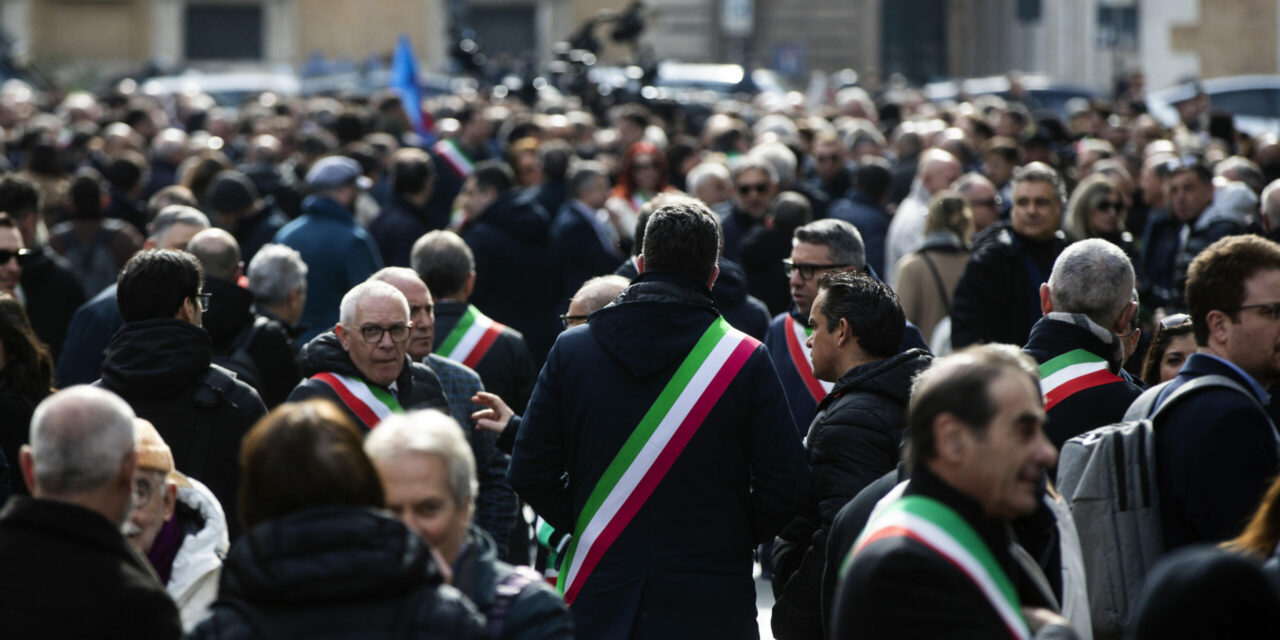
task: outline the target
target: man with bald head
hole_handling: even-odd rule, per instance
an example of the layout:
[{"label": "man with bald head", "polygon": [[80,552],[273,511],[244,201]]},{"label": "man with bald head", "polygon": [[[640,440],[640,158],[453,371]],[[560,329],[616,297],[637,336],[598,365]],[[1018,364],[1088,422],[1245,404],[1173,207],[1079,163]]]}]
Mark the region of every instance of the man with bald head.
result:
[{"label": "man with bald head", "polygon": [[339,322],[307,343],[302,349],[298,361],[303,379],[287,397],[292,402],[318,397],[332,401],[340,406],[366,431],[373,429],[384,417],[416,408],[434,408],[445,411],[449,409],[438,378],[427,366],[409,360],[408,349],[413,327],[408,300],[396,287],[385,282],[370,280],[358,284],[343,296],[340,307]]},{"label": "man with bald head", "polygon": [[412,329],[406,350],[413,362],[425,365],[436,374],[449,407],[449,414],[462,428],[476,462],[476,472],[480,488],[476,503],[476,523],[491,535],[497,543],[499,555],[505,557],[508,545],[508,534],[515,521],[516,498],[505,478],[509,458],[496,447],[497,434],[476,428],[472,415],[476,408],[471,399],[484,390],[480,376],[471,368],[432,352],[434,336],[434,304],[427,286],[412,268],[387,267],[372,275],[369,281],[381,281],[392,285],[402,293],[409,304]]},{"label": "man with bald head", "polygon": [[885,249],[885,273],[881,274],[885,281],[892,286],[896,279],[896,267],[899,259],[918,248],[924,237],[924,225],[928,212],[928,204],[933,195],[947,188],[961,176],[962,168],[955,156],[944,150],[935,148],[924,151],[920,157],[917,175],[908,196],[899,206],[889,226]]},{"label": "man with bald head", "polygon": [[1265,186],[1260,197],[1261,203],[1261,217],[1267,238],[1276,241],[1280,238],[1280,178]]},{"label": "man with bald head", "polygon": [[50,396],[37,407],[31,422],[31,444],[23,446],[20,456],[22,472],[33,496],[12,498],[0,513],[0,561],[6,570],[0,578],[0,636],[15,637],[179,638],[182,630],[177,609],[145,559],[119,532],[130,515],[137,455],[134,449],[133,413],[128,404],[110,392],[88,387],[74,387]]},{"label": "man with bald head", "polygon": [[239,283],[244,272],[239,245],[234,237],[225,230],[213,228],[199,232],[188,244],[188,250],[199,260],[205,271],[205,292],[210,294],[209,308],[203,317],[203,323],[212,343],[214,362],[234,372],[239,379],[257,390],[268,410],[281,404],[300,380],[288,329],[279,322],[257,313],[253,309],[253,294]]},{"label": "man with bald head", "polygon": [[587,322],[590,314],[612,302],[630,283],[629,279],[613,274],[596,277],[586,281],[578,290],[570,301],[567,313],[561,316],[562,323],[566,330]]},{"label": "man with bald head", "polygon": [[[117,284],[112,284],[77,309],[67,330],[67,338],[55,372],[55,380],[58,387],[89,383],[98,378],[103,360],[103,353],[111,338],[124,322],[117,305]],[[184,205],[170,205],[161,209],[147,227],[148,234],[143,249],[185,249],[189,241],[196,233],[211,226],[207,216],[193,207]]]}]

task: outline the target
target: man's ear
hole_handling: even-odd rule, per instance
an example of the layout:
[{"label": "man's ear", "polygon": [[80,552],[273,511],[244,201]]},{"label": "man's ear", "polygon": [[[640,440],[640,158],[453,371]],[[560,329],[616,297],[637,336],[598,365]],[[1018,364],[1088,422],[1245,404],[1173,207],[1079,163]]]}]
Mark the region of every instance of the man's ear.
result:
[{"label": "man's ear", "polygon": [[943,412],[935,418],[933,425],[935,446],[937,458],[945,464],[950,465],[958,465],[962,463],[969,444],[970,433],[968,429],[958,417],[951,413]]},{"label": "man's ear", "polygon": [[1117,318],[1114,324],[1111,328],[1111,331],[1116,334],[1120,334],[1127,333],[1133,324],[1133,320],[1138,310],[1138,302],[1130,302]]},{"label": "man's ear", "polygon": [[644,257],[643,253],[637,255],[636,261],[637,267],[637,272],[642,274],[645,270],[645,266]]},{"label": "man's ear", "polygon": [[849,340],[856,340],[856,337],[853,335],[851,326],[846,318],[839,318],[837,340],[837,346],[844,347]]},{"label": "man's ear", "polygon": [[1210,311],[1206,316],[1206,324],[1208,328],[1209,338],[1210,345],[1215,342],[1220,344],[1225,342],[1227,338],[1227,325],[1233,323],[1230,315],[1220,310],[1215,309]]},{"label": "man's ear", "polygon": [[336,336],[339,340],[344,351],[350,351],[350,347],[349,343],[351,336],[344,326],[340,324],[335,324],[333,329]]},{"label": "man's ear", "polygon": [[34,493],[35,487],[35,473],[33,455],[33,451],[30,445],[22,445],[19,454],[19,460],[22,477],[26,484],[29,491]]},{"label": "man's ear", "polygon": [[470,273],[465,284],[464,291],[464,299],[469,300],[474,289],[476,278],[476,273],[473,269]]},{"label": "man's ear", "polygon": [[1042,283],[1039,289],[1040,305],[1042,314],[1046,315],[1053,312],[1053,308],[1050,289],[1047,283]]},{"label": "man's ear", "polygon": [[718,264],[713,267],[707,286],[709,290],[713,288],[715,282],[718,277],[720,270]]},{"label": "man's ear", "polygon": [[176,504],[178,488],[177,484],[170,480],[166,480],[164,485],[163,506],[163,520],[167,522],[172,518],[176,510]]},{"label": "man's ear", "polygon": [[174,317],[192,324],[196,324],[196,312],[194,306],[199,304],[198,300],[188,297],[183,301]]}]

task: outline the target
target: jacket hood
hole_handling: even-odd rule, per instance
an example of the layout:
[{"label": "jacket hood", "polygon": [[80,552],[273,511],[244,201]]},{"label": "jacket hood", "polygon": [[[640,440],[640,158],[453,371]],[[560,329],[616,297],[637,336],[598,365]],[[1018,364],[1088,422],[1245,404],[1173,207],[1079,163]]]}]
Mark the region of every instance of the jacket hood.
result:
[{"label": "jacket hood", "polygon": [[1081,348],[1107,360],[1109,370],[1113,373],[1119,373],[1123,360],[1123,347],[1121,339],[1108,330],[1096,324],[1085,315],[1060,312],[1051,312],[1038,321],[1032,328],[1024,350],[1045,361],[1051,358]]},{"label": "jacket hood", "polygon": [[492,205],[478,218],[476,222],[491,225],[521,240],[536,242],[542,242],[547,239],[549,231],[549,217],[537,202],[534,193],[513,189],[499,195]]},{"label": "jacket hood", "polygon": [[1193,224],[1194,230],[1203,230],[1218,222],[1231,222],[1247,228],[1253,226],[1259,203],[1258,197],[1246,186],[1241,183],[1228,183],[1216,190],[1212,201],[1203,214],[1198,217]]},{"label": "jacket hood", "polygon": [[924,350],[916,348],[905,351],[889,358],[861,365],[848,371],[836,381],[829,398],[834,398],[849,393],[872,393],[887,397],[902,405],[906,405],[909,398],[912,382],[917,375],[929,367],[932,361],[932,356]]},{"label": "jacket hood", "polygon": [[167,589],[176,599],[209,572],[219,570],[229,548],[228,528],[224,511],[217,499],[207,487],[194,478],[184,476],[184,481],[190,486],[179,486],[177,501],[195,510],[203,521],[203,525],[185,537],[174,560]]},{"label": "jacket hood", "polygon": [[721,258],[718,262],[720,271],[712,289],[712,294],[716,307],[723,312],[735,308],[745,300],[748,294],[745,272],[734,262]]},{"label": "jacket hood", "polygon": [[212,294],[209,305],[209,310],[203,314],[202,324],[208,333],[213,344],[222,345],[230,342],[247,326],[253,323],[254,319],[252,311],[252,294],[247,290],[233,283],[215,279],[208,279],[205,285],[205,290]]},{"label": "jacket hood", "polygon": [[387,597],[402,593],[422,583],[441,583],[441,576],[425,545],[399,521],[372,509],[353,507],[329,506],[298,511],[253,527],[229,551],[221,577],[221,592],[255,602],[289,605],[329,602],[347,604],[355,599]]},{"label": "jacket hood", "polygon": [[205,373],[211,363],[211,345],[209,334],[202,328],[179,319],[154,319],[124,324],[108,345],[103,366],[102,381],[111,389],[132,398],[145,399],[172,397],[193,384]]},{"label": "jacket hood", "polygon": [[590,315],[589,330],[601,347],[633,376],[643,377],[675,364],[684,359],[712,321],[719,315],[707,289],[693,280],[677,274],[661,272],[646,272],[639,275],[614,303]]}]

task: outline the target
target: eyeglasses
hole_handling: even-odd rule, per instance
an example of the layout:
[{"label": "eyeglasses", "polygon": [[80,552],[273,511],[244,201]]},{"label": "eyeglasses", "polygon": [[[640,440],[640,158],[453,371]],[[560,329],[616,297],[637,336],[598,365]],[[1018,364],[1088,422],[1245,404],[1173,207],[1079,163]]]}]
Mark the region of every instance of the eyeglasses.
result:
[{"label": "eyeglasses", "polygon": [[31,250],[23,248],[12,250],[0,250],[0,265],[6,264],[11,260],[16,258],[19,264],[25,264],[28,257],[32,254]]},{"label": "eyeglasses", "polygon": [[1260,315],[1272,321],[1280,320],[1280,302],[1273,302],[1269,303],[1265,303],[1246,305],[1236,308],[1237,312],[1250,309],[1258,309]]},{"label": "eyeglasses", "polygon": [[1124,204],[1120,202],[1108,201],[1104,200],[1099,202],[1095,206],[1095,208],[1101,211],[1119,211],[1124,209]]},{"label": "eyeglasses", "polygon": [[560,318],[564,330],[566,330],[576,325],[584,323],[588,321],[588,315],[576,315],[560,314],[559,318]]},{"label": "eyeglasses", "polygon": [[408,324],[398,324],[387,327],[383,327],[375,325],[370,325],[364,326],[359,329],[362,339],[369,344],[376,344],[380,343],[384,334],[388,334],[394,343],[403,343],[409,338],[412,323]]},{"label": "eyeglasses", "polygon": [[770,185],[766,183],[745,183],[737,186],[737,191],[740,195],[745,196],[749,195],[753,192],[760,194],[764,194],[768,192]]},{"label": "eyeglasses", "polygon": [[1179,328],[1185,325],[1190,325],[1192,322],[1190,315],[1183,313],[1163,317],[1160,322],[1160,327],[1165,330]]},{"label": "eyeglasses", "polygon": [[151,478],[140,475],[134,478],[132,492],[134,507],[139,507],[148,504],[156,492],[157,486],[163,486],[163,481],[158,484],[153,482]]},{"label": "eyeglasses", "polygon": [[198,301],[201,308],[202,312],[207,312],[209,307],[209,303],[211,298],[211,294],[202,292],[194,295],[194,296]]},{"label": "eyeglasses", "polygon": [[788,259],[782,259],[785,274],[789,279],[797,270],[802,280],[807,281],[812,279],[818,271],[848,267],[851,264],[845,263],[822,264],[802,263],[795,263]]}]

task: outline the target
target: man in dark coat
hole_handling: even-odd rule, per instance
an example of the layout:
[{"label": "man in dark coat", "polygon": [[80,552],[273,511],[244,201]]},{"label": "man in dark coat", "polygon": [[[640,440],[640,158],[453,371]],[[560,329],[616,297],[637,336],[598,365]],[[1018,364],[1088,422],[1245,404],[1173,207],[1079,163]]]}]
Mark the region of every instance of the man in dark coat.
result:
[{"label": "man in dark coat", "polygon": [[1048,165],[1036,161],[1016,170],[1013,180],[1013,205],[1010,222],[1001,222],[985,230],[975,238],[973,252],[954,293],[951,313],[953,346],[957,349],[980,342],[995,342],[1019,345],[1025,344],[1031,328],[1040,317],[1039,288],[1047,279],[1054,261],[1068,243],[1059,226],[1066,197],[1061,177]]},{"label": "man in dark coat", "polygon": [[[813,377],[807,340],[810,329],[808,323],[810,310],[817,293],[817,281],[820,275],[832,271],[866,271],[865,249],[857,229],[843,220],[827,219],[813,222],[796,229],[791,257],[784,265],[789,276],[793,305],[791,309],[774,317],[766,334],[765,343],[786,392],[793,419],[802,438],[814,416],[819,402],[831,391],[832,384]],[[905,320],[899,352],[915,348],[927,350],[927,345],[918,329]],[[867,273],[874,278],[874,272]]]},{"label": "man in dark coat", "polygon": [[[1261,230],[1257,220],[1258,203],[1249,187],[1229,184],[1215,190],[1211,170],[1202,163],[1193,159],[1173,161],[1167,166],[1168,176],[1165,185],[1169,207],[1174,218],[1181,222],[1178,250],[1174,257],[1173,268],[1173,283],[1175,299],[1169,303],[1172,309],[1182,310],[1185,303],[1181,294],[1185,293],[1189,265],[1198,254],[1215,241],[1223,237]],[[1235,190],[1249,195],[1232,197]]]},{"label": "man in dark coat", "polygon": [[879,274],[890,274],[896,265],[886,264],[885,249],[891,215],[885,208],[892,185],[892,175],[887,161],[871,157],[865,159],[859,166],[854,176],[852,188],[838,200],[834,201],[828,210],[828,217],[844,220],[854,225],[859,231],[866,245],[867,263]]},{"label": "man in dark coat", "polygon": [[467,216],[459,233],[474,254],[476,279],[469,300],[499,322],[512,327],[523,334],[537,362],[541,362],[558,332],[556,313],[560,282],[554,275],[554,258],[550,250],[548,214],[536,202],[532,194],[517,188],[510,169],[502,162],[485,162],[478,165],[464,185],[461,205]]},{"label": "man in dark coat", "polygon": [[1009,522],[1035,512],[1041,501],[1040,479],[1057,455],[1041,428],[1045,419],[1034,361],[1009,346],[983,346],[941,358],[919,379],[912,394],[907,417],[912,475],[901,496],[877,508],[844,565],[836,597],[831,638],[990,638],[1002,637],[1077,638],[1055,607],[1053,594],[1038,566],[1024,554],[1014,553]]},{"label": "man in dark coat", "polygon": [[[203,269],[190,253],[168,250],[146,250],[135,255],[120,273],[117,301],[125,323],[109,343],[100,381],[94,383],[123,397],[140,417],[150,421],[171,448],[177,469],[205,483],[229,513],[236,513],[240,442],[246,432],[267,411],[256,391],[213,362],[210,335],[200,326],[209,294],[203,292]],[[232,523],[232,536],[238,532]]]},{"label": "man in dark coat", "polygon": [[817,378],[835,383],[832,391],[821,403],[804,443],[814,478],[809,500],[800,514],[779,535],[773,550],[773,582],[776,599],[771,620],[774,636],[780,639],[822,637],[822,623],[819,597],[825,560],[827,535],[837,511],[868,484],[893,468],[900,456],[907,401],[914,377],[927,368],[932,358],[920,349],[897,352],[904,330],[904,314],[891,288],[865,275],[837,271],[822,275],[810,317],[813,370]]},{"label": "man in dark coat", "polygon": [[206,192],[204,202],[217,225],[232,232],[240,247],[244,261],[249,263],[261,247],[271,242],[275,235],[289,222],[289,218],[276,205],[274,199],[269,196],[262,198],[250,178],[238,171],[228,170],[217,173]]},{"label": "man in dark coat", "polygon": [[1060,450],[1067,440],[1097,427],[1121,421],[1128,407],[1142,390],[1121,371],[1136,327],[1135,277],[1132,265],[1124,252],[1108,241],[1096,238],[1081,241],[1069,246],[1056,260],[1048,282],[1040,287],[1040,300],[1045,316],[1034,325],[1024,350],[1039,363],[1048,421],[1046,431],[1053,445]]},{"label": "man in dark coat", "polygon": [[592,277],[609,274],[621,265],[625,256],[619,249],[608,215],[603,207],[610,194],[610,186],[607,169],[601,164],[589,161],[581,163],[573,169],[569,181],[570,199],[563,206],[550,228],[551,248],[558,262],[559,288],[557,299],[559,313],[567,309],[569,297]]},{"label": "man in dark coat", "polygon": [[779,177],[773,165],[762,158],[747,156],[735,163],[731,175],[734,188],[733,206],[721,219],[723,231],[723,257],[735,262],[740,261],[743,244],[754,230],[761,228],[779,189]]},{"label": "man in dark coat", "polygon": [[356,286],[343,297],[339,324],[306,343],[298,357],[300,372],[304,378],[288,397],[289,403],[321,396],[337,403],[366,431],[371,430],[386,416],[418,408],[449,410],[438,379],[430,369],[409,359],[407,349],[412,327],[408,302],[402,293],[392,285],[378,281],[367,281]]},{"label": "man in dark coat", "polygon": [[1270,399],[1266,389],[1280,380],[1280,308],[1275,303],[1280,300],[1280,247],[1255,235],[1227,237],[1206,248],[1190,266],[1186,292],[1199,352],[1190,356],[1177,377],[1159,389],[1157,403],[1180,385],[1206,375],[1223,375],[1242,387],[1248,394],[1224,388],[1207,389],[1186,397],[1156,421],[1156,464],[1164,542],[1168,550],[1194,543],[1218,543],[1239,533],[1278,470],[1276,430],[1264,408]]},{"label": "man in dark coat", "polygon": [[[0,211],[7,212],[12,218],[21,237],[22,244],[31,252],[21,260],[19,282],[25,302],[25,309],[37,337],[48,346],[55,361],[61,352],[72,316],[85,299],[82,288],[70,264],[63,258],[38,242],[39,232],[40,192],[34,183],[19,175],[10,173],[0,178]],[[10,465],[17,465],[16,460],[11,460]]]},{"label": "man in dark coat", "polygon": [[[518,434],[508,477],[517,492],[556,530],[574,532],[576,541],[566,552],[567,571],[558,578],[575,616],[576,638],[654,638],[687,637],[753,637],[757,635],[755,594],[751,578],[752,547],[773,537],[802,504],[809,485],[809,470],[789,417],[783,392],[762,345],[727,326],[713,307],[709,289],[716,276],[718,234],[712,212],[692,200],[661,206],[649,219],[639,275],[614,304],[594,313],[587,324],[563,332],[548,358]],[[628,455],[645,441],[665,452],[655,458]],[[669,405],[676,395],[689,400]]]},{"label": "man in dark coat", "polygon": [[415,243],[412,260],[414,269],[426,284],[435,302],[434,352],[469,366],[480,375],[486,390],[501,397],[517,412],[522,412],[532,391],[537,372],[533,356],[521,333],[489,318],[469,301],[476,282],[476,263],[470,248],[457,234],[447,231],[432,231]]},{"label": "man in dark coat", "polygon": [[210,335],[215,360],[237,373],[238,378],[256,389],[269,410],[283,402],[300,380],[289,330],[278,321],[256,314],[253,310],[253,293],[237,284],[242,272],[239,248],[234,237],[222,229],[208,229],[194,236],[188,246],[189,251],[201,262],[206,274],[206,289],[211,295],[208,313],[204,314],[203,325]]},{"label": "man in dark coat", "polygon": [[369,225],[369,231],[380,249],[384,265],[390,266],[409,267],[410,255],[414,242],[425,233],[439,227],[430,226],[433,221],[428,217],[426,206],[431,194],[435,177],[433,164],[426,152],[415,148],[405,148],[397,151],[391,157],[390,181],[391,193],[389,202]]},{"label": "man in dark coat", "polygon": [[100,638],[176,640],[182,631],[178,610],[144,557],[119,533],[129,516],[137,455],[134,451],[133,410],[115,395],[90,387],[75,387],[49,397],[37,409],[32,424],[32,445],[23,446],[20,465],[33,497],[14,497],[0,513],[0,561],[6,569],[0,579],[0,635],[7,638]]},{"label": "man in dark coat", "polygon": [[[462,591],[488,619],[490,634],[496,640],[571,640],[573,623],[561,597],[531,567],[515,567],[499,560],[495,542],[486,532],[473,524],[477,483],[475,465],[468,446],[456,422],[442,413],[427,411],[389,418],[365,440],[365,449],[383,481],[388,509],[442,556],[452,568],[452,585]],[[416,506],[423,504],[435,505],[435,511],[426,516]]]}]

